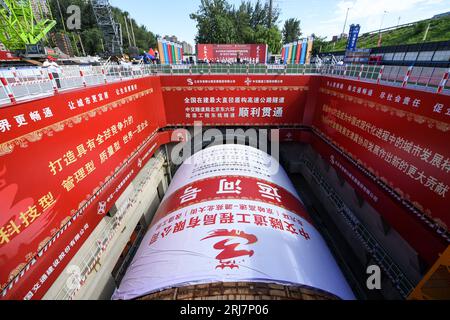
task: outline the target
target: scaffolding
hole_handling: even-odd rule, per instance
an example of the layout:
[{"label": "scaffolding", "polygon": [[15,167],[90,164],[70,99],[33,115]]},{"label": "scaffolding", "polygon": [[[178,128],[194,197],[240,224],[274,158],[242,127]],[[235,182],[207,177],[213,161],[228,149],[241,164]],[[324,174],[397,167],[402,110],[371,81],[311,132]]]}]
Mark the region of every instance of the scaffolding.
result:
[{"label": "scaffolding", "polygon": [[91,2],[98,26],[99,26],[103,33],[105,41],[104,45],[105,49],[105,55],[112,56],[122,56],[123,52],[122,29],[120,24],[115,22],[112,11],[112,8],[108,0],[91,0]]}]

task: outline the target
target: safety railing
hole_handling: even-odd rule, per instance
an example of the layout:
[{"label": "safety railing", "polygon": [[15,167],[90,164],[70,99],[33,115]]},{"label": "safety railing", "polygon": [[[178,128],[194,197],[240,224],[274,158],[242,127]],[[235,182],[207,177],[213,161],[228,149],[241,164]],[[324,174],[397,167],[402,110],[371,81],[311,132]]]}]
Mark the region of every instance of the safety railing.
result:
[{"label": "safety railing", "polygon": [[449,75],[450,69],[430,67],[417,67],[395,66],[382,66],[352,65],[344,66],[324,66],[322,70],[322,74],[334,76],[342,78],[350,78],[382,84],[407,88],[412,88],[439,93],[450,94],[450,88]]},{"label": "safety railing", "polygon": [[150,74],[150,72],[140,65],[121,66],[111,64],[107,64],[103,66],[65,66],[59,68],[53,72],[47,68],[31,68],[0,70],[0,102],[0,106],[27,100],[32,100],[53,95],[62,92],[75,89],[137,78]]},{"label": "safety railing", "polygon": [[118,65],[107,61],[103,66],[64,66],[53,72],[46,68],[36,67],[32,68],[0,70],[0,106],[11,104],[26,100],[32,100],[52,95],[69,90],[154,75],[215,75],[231,75],[235,74],[242,75],[323,75],[372,82],[380,84],[410,88],[434,92],[441,94],[450,94],[449,69],[428,67],[379,66],[365,65],[302,65],[256,64],[252,65],[246,64],[199,64],[193,65],[189,64],[175,65],[145,65],[141,63],[137,65]]}]

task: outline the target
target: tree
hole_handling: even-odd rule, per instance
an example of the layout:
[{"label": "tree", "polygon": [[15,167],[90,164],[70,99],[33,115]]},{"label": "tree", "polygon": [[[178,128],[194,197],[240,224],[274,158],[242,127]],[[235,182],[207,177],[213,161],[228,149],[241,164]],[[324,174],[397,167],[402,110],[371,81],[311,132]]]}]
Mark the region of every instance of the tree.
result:
[{"label": "tree", "polygon": [[252,43],[254,38],[254,31],[250,25],[252,17],[252,6],[250,2],[242,2],[238,10],[234,10],[234,21],[236,32],[236,43],[244,44],[247,43]]},{"label": "tree", "polygon": [[302,35],[300,25],[300,20],[294,19],[296,18],[292,18],[285,21],[284,27],[282,32],[283,36],[283,43],[285,44],[294,42],[299,40],[300,36]]},{"label": "tree", "polygon": [[270,52],[280,52],[282,47],[282,37],[280,32],[278,28],[277,27],[273,27],[269,29],[262,26],[258,26],[255,33],[255,43],[262,44],[267,44]]},{"label": "tree", "polygon": [[326,37],[323,37],[317,36],[314,34],[311,36],[314,38],[314,42],[313,49],[312,53],[314,56],[320,54],[318,53],[324,52],[327,47],[328,49],[329,43],[330,42],[326,41]]},{"label": "tree", "polygon": [[[50,0],[49,5],[53,16],[57,23],[56,27],[51,31],[58,32],[64,32],[63,20],[65,22],[69,15],[67,13],[67,8],[71,5],[75,5],[79,6],[81,10],[82,22],[81,30],[75,32],[80,32],[81,38],[87,54],[94,55],[102,53],[103,51],[101,43],[104,37],[102,32],[98,27],[94,12],[90,1],[80,0],[58,0],[61,8],[61,14],[56,0]],[[131,19],[136,40],[136,44],[140,51],[147,51],[151,47],[156,47],[157,43],[156,36],[143,25],[139,26],[135,20]],[[132,45],[128,42],[128,37],[125,30],[125,16],[129,17],[129,14],[117,8],[113,7],[112,10],[115,21],[122,25],[122,33],[125,50]],[[71,30],[66,30],[70,38],[73,38]],[[74,45],[78,45],[76,42]]]},{"label": "tree", "polygon": [[196,38],[196,43],[231,43],[235,42],[235,23],[233,18],[231,5],[225,0],[202,0],[198,11],[190,15],[191,19],[196,20],[198,32]]},{"label": "tree", "polygon": [[91,29],[87,29],[81,33],[81,37],[86,54],[94,56],[95,55],[103,51],[102,44],[103,35],[102,31],[96,28],[89,28]]},{"label": "tree", "polygon": [[[191,18],[197,22],[197,30],[196,43],[205,43],[228,44],[230,43],[247,44],[259,43],[267,44],[272,52],[279,52],[281,49],[281,33],[277,26],[277,23],[280,15],[280,11],[277,7],[273,8],[271,17],[269,14],[269,3],[264,4],[259,0],[253,5],[250,1],[242,1],[238,7],[232,6],[225,0],[202,0],[197,12],[190,15]],[[267,27],[270,23],[272,27]]]}]

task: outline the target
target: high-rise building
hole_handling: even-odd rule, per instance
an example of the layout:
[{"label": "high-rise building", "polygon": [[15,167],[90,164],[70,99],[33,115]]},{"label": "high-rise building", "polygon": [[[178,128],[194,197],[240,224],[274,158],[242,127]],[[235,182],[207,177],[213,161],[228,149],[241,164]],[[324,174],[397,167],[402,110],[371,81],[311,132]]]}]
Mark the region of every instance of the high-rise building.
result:
[{"label": "high-rise building", "polygon": [[186,55],[190,55],[194,54],[193,46],[187,42],[185,41],[184,41],[180,44],[182,44],[184,54]]},{"label": "high-rise building", "polygon": [[167,36],[167,35],[163,38],[167,41],[168,41],[172,42],[177,43],[179,42],[177,37],[173,35],[171,36]]},{"label": "high-rise building", "polygon": [[174,43],[176,43],[182,46],[183,52],[186,55],[190,55],[194,54],[194,50],[192,45],[185,41],[180,41],[177,36],[174,35],[170,36],[167,35],[162,38],[165,40]]}]

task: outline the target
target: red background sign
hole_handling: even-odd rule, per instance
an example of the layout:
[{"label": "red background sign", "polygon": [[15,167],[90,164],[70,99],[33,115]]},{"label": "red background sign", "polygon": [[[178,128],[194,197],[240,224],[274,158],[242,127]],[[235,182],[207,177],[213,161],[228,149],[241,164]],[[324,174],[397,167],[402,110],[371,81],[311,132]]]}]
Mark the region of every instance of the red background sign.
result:
[{"label": "red background sign", "polygon": [[185,125],[192,125],[197,121],[202,121],[204,126],[227,125],[299,125],[303,124],[303,115],[309,91],[309,77],[289,76],[216,76],[175,76],[171,77],[165,76],[161,77],[161,81],[164,103],[167,107],[166,112],[168,126]]},{"label": "red background sign", "polygon": [[378,184],[363,173],[351,162],[317,136],[313,136],[311,145],[322,156],[324,160],[331,164],[336,171],[351,185],[355,188],[356,192],[370,203],[389,223],[419,254],[423,259],[431,264],[435,262],[437,257],[446,249],[446,245],[442,238],[430,229],[424,226],[424,223],[410,212],[406,210],[404,206],[385,191],[380,188]]},{"label": "red background sign", "polygon": [[[29,263],[87,202],[100,192],[102,187],[110,181],[132,155],[137,152],[144,142],[155,133],[164,120],[158,78],[147,78],[58,95],[55,99],[44,99],[7,108],[2,111],[2,118],[10,124],[7,131],[1,134],[2,144],[0,187],[0,209],[2,213],[0,220],[0,282],[3,288]],[[94,229],[97,223],[90,224]],[[149,112],[151,106],[154,110]]]},{"label": "red background sign", "polygon": [[[274,205],[296,214],[311,223],[310,218],[301,202],[288,191],[281,187],[264,180],[242,176],[233,176],[230,180],[235,182],[239,180],[239,194],[223,194],[218,193],[221,180],[227,177],[217,177],[200,180],[186,186],[176,191],[165,200],[161,205],[151,225],[155,225],[160,220],[174,212],[192,205],[199,203],[215,200],[245,199]],[[258,183],[262,183],[276,189],[279,195],[278,199],[265,197],[259,192]],[[200,190],[199,194],[195,195],[195,199],[183,202],[183,196],[188,189]]]},{"label": "red background sign", "polygon": [[[450,222],[448,207],[450,196],[450,150],[444,143],[450,136],[450,114],[446,115],[445,105],[448,105],[448,96],[437,95],[430,93],[377,85],[325,78],[319,96],[314,127],[343,150],[393,189],[400,193],[403,198],[411,202],[443,228],[448,229]],[[438,105],[443,105],[443,111],[439,113],[434,111]]]},{"label": "red background sign", "polygon": [[[450,129],[450,100],[448,96],[342,79],[324,77],[275,75],[263,76],[194,75],[150,77],[68,92],[2,109],[0,120],[0,283],[7,291],[5,298],[41,298],[103,217],[98,204],[106,202],[106,213],[118,196],[114,191],[122,181],[130,182],[139,169],[139,158],[146,153],[152,154],[160,145],[170,142],[169,133],[157,134],[162,128],[174,126],[192,126],[195,121],[202,121],[205,126],[263,126],[286,127],[281,133],[282,141],[307,141],[309,136],[289,128],[314,128],[317,137],[311,140],[314,148],[327,159],[335,159],[344,167],[367,188],[362,188],[347,174],[343,175],[431,265],[448,243],[436,232],[350,162],[343,158],[340,152],[354,159],[423,212],[444,230],[448,230],[449,150],[446,146]],[[331,149],[323,140],[334,144],[338,149]],[[51,267],[61,255],[60,261],[51,273]]]},{"label": "red background sign", "polygon": [[243,60],[256,59],[257,62],[262,64],[266,63],[267,57],[267,52],[268,46],[263,44],[197,44],[197,50],[198,58],[205,61],[207,58],[210,62],[213,61],[220,61],[223,59],[231,59],[235,60],[239,54],[241,61]]}]

